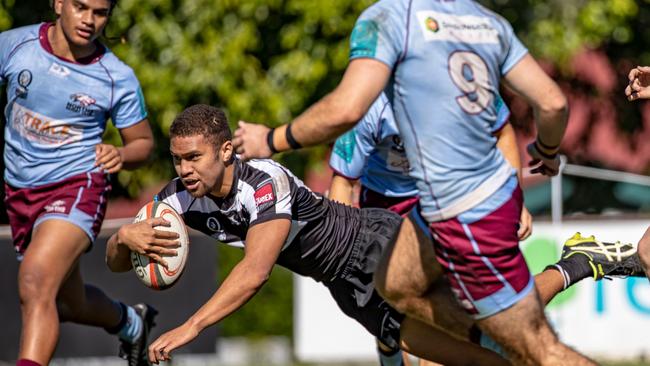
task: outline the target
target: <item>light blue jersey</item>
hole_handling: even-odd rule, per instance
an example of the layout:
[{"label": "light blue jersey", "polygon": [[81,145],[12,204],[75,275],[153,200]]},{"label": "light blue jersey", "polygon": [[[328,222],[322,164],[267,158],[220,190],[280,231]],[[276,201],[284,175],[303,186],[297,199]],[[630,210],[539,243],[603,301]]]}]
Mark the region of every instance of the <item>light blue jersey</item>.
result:
[{"label": "light blue jersey", "polygon": [[330,160],[330,167],[340,175],[350,179],[361,179],[361,183],[367,188],[388,197],[409,197],[417,195],[418,191],[414,181],[409,175],[409,165],[399,133],[393,115],[392,109],[386,96],[382,94],[373,104],[367,113],[353,129],[336,140]]},{"label": "light blue jersey", "polygon": [[496,147],[495,132],[506,122],[498,117],[504,104],[498,95],[499,80],[527,54],[527,50],[516,37],[507,21],[471,0],[444,1],[426,0],[382,0],[366,10],[357,21],[351,37],[351,59],[372,58],[387,64],[393,71],[393,79],[389,86],[396,119],[412,169],[411,176],[416,179],[422,206],[422,214],[430,223],[458,216],[492,197],[499,189],[516,179],[515,172]]},{"label": "light blue jersey", "polygon": [[68,177],[81,173],[95,171],[95,146],[100,142],[109,117],[118,129],[129,127],[145,119],[147,115],[140,86],[131,68],[120,61],[110,50],[103,48],[87,63],[81,64],[61,59],[53,54],[47,38],[47,28],[52,25],[44,23],[6,31],[0,34],[0,80],[7,85],[7,98],[5,136],[5,180],[10,185],[19,188],[33,187],[60,181]]}]

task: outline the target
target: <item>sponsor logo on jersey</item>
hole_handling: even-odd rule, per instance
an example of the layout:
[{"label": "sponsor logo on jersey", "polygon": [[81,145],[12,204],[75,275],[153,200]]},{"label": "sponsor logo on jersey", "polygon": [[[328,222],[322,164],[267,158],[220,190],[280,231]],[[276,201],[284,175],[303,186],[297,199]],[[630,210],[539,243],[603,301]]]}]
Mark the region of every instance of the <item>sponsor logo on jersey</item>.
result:
[{"label": "sponsor logo on jersey", "polygon": [[210,216],[207,220],[206,225],[210,231],[215,232],[212,236],[217,238],[217,240],[222,241],[226,241],[227,237],[224,230],[222,228],[217,218]]},{"label": "sponsor logo on jersey", "polygon": [[272,181],[264,184],[255,191],[254,196],[256,206],[260,209],[266,204],[275,200],[275,194],[273,185]]},{"label": "sponsor logo on jersey", "polygon": [[79,93],[71,94],[69,99],[70,99],[66,105],[66,109],[73,112],[79,113],[85,116],[93,116],[97,109],[91,109],[90,107],[96,105],[96,100],[87,94]]},{"label": "sponsor logo on jersey", "polygon": [[471,15],[457,15],[437,12],[433,11],[419,11],[416,15],[425,41],[441,41],[461,43],[480,44],[499,44],[499,31],[493,27],[491,19],[488,17]]},{"label": "sponsor logo on jersey", "polygon": [[67,77],[71,73],[69,69],[66,67],[57,63],[52,63],[48,71],[49,74],[57,76],[63,78]]},{"label": "sponsor logo on jersey", "polygon": [[59,146],[81,140],[83,134],[81,129],[75,127],[69,126],[67,122],[62,120],[56,120],[33,111],[24,107],[17,103],[13,103],[11,123],[13,128],[22,136],[28,140],[45,145],[50,145]]},{"label": "sponsor logo on jersey", "polygon": [[58,200],[44,207],[44,208],[46,212],[51,213],[65,213],[66,211],[65,202],[61,200]]},{"label": "sponsor logo on jersey", "polygon": [[430,31],[435,33],[438,32],[439,28],[439,25],[437,21],[432,17],[427,17],[425,21],[426,28]]},{"label": "sponsor logo on jersey", "polygon": [[374,57],[376,52],[379,34],[379,25],[373,20],[362,20],[357,22],[350,36],[350,57]]},{"label": "sponsor logo on jersey", "polygon": [[17,80],[18,86],[16,89],[16,93],[17,97],[22,98],[26,98],[28,94],[28,87],[32,81],[32,74],[30,70],[25,69],[19,72]]},{"label": "sponsor logo on jersey", "polygon": [[353,160],[355,147],[356,147],[356,133],[354,129],[353,129],[338,138],[335,143],[333,148],[333,152],[342,159],[349,165]]}]

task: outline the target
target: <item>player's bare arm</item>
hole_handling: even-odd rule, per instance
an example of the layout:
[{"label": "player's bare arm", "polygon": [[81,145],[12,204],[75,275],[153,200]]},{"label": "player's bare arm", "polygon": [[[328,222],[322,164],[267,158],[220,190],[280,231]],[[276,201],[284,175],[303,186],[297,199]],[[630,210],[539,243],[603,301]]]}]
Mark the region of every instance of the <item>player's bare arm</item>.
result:
[{"label": "player's bare arm", "polygon": [[[370,59],[354,59],[348,66],[342,80],[334,91],[327,95],[296,118],[291,124],[290,134],[301,147],[311,146],[330,141],[353,127],[365,114],[384,88],[390,76],[390,68],[382,62]],[[270,157],[272,152],[267,143],[267,136],[270,129],[263,125],[253,124],[240,121],[239,128],[235,131],[233,141],[236,151],[245,159]],[[278,152],[288,150],[292,148],[287,139],[287,124],[274,129],[272,138],[273,148]]]},{"label": "player's bare arm", "polygon": [[528,54],[511,69],[503,78],[504,84],[522,96],[533,107],[538,132],[536,140],[528,146],[528,151],[533,159],[529,165],[536,165],[530,172],[553,176],[558,173],[560,160],[557,154],[567,125],[568,115],[568,107],[567,100],[557,84],[546,74],[532,57]]},{"label": "player's bare arm", "polygon": [[276,219],[255,225],[249,229],[246,237],[245,254],[243,258],[233,269],[213,296],[193,315],[182,325],[162,335],[149,346],[149,359],[155,363],[162,361],[169,360],[172,351],[191,341],[204,329],[220,321],[237,310],[256,294],[269,277],[289,233],[291,221],[287,219]]},{"label": "player's bare arm", "polygon": [[109,173],[115,173],[123,168],[128,169],[134,169],[140,166],[148,160],[151,154],[154,145],[152,132],[148,120],[144,119],[135,125],[119,130],[124,146],[118,147],[108,144],[100,144],[96,145],[96,161],[95,166],[99,166]]},{"label": "player's bare arm", "polygon": [[[521,186],[522,180],[522,169],[521,160],[517,143],[516,136],[514,129],[510,123],[508,123],[496,133],[497,139],[497,147],[501,152],[509,163],[516,169],[519,182]],[[532,217],[528,210],[523,205],[520,220],[519,229],[517,233],[519,240],[524,240],[532,234]]]},{"label": "player's bare arm", "polygon": [[132,265],[130,259],[130,252],[133,251],[148,256],[164,266],[168,265],[162,257],[166,255],[173,256],[177,254],[175,248],[179,248],[178,234],[174,232],[154,229],[155,227],[162,226],[170,226],[169,222],[162,218],[152,218],[136,223],[124,225],[114,234],[108,240],[106,252],[106,262],[110,270],[114,272],[125,272],[132,269]]},{"label": "player's bare arm", "polygon": [[333,174],[332,181],[330,186],[328,198],[331,200],[335,201],[351,206],[354,204],[354,188],[358,181],[359,180],[355,180],[349,179],[338,174]]}]

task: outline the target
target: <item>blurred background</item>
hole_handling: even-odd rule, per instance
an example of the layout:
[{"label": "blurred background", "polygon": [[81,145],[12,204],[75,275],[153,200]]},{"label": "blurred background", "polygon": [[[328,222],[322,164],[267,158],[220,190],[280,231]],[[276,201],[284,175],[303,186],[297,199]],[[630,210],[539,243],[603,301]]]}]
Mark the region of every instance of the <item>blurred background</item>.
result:
[{"label": "blurred background", "polygon": [[[274,125],[287,122],[336,86],[348,61],[348,37],[358,15],[374,0],[119,0],[106,32],[106,44],[136,72],[143,89],[156,139],[154,162],[139,170],[117,173],[107,215],[110,220],[129,218],[174,174],[168,152],[168,128],[176,114],[193,103],[207,103],[225,108],[233,128],[239,118]],[[568,96],[571,110],[569,125],[561,150],[568,164],[564,174],[552,183],[549,179],[526,177],[524,186],[526,205],[535,218],[533,237],[522,244],[533,271],[558,258],[560,244],[576,230],[598,235],[598,239],[636,242],[646,228],[650,212],[650,105],[646,102],[627,103],[623,95],[629,70],[636,65],[650,65],[650,0],[484,0],[480,2],[509,19],[519,37]],[[295,362],[342,364],[373,361],[372,337],[339,329],[331,330],[311,323],[309,310],[331,305],[320,299],[313,281],[297,280],[280,267],[260,293],[240,311],[220,324],[209,349],[187,362],[214,364],[214,351],[222,363],[263,364]],[[581,284],[556,302],[548,313],[567,342],[601,359],[644,364],[650,348],[643,330],[650,326],[650,287],[646,281],[629,280]],[[328,187],[331,174],[327,167],[328,145],[276,157],[315,190],[322,192]],[[55,19],[47,0],[0,0],[0,30]],[[177,286],[197,291],[206,299],[241,256],[240,251],[220,245],[215,247],[208,287],[184,278]],[[532,114],[526,103],[504,89],[503,94],[512,112],[511,120],[518,133],[521,148],[534,137]],[[0,289],[0,302],[9,309],[18,309],[10,278],[15,272],[7,269],[6,286]],[[73,352],[61,354],[58,362],[88,364],[90,360],[75,361]],[[0,250],[2,264],[14,261],[8,243]],[[104,140],[118,145],[118,132],[110,127]],[[234,354],[241,348],[241,355],[228,360],[223,352]],[[90,271],[104,271],[103,264],[94,263]],[[18,313],[2,312],[4,318],[18,318]],[[337,338],[342,332],[351,335],[350,342]],[[0,360],[12,360],[11,352],[0,354]],[[340,356],[332,358],[321,355],[317,350]],[[0,223],[6,223],[4,208],[0,212]],[[134,292],[142,287],[133,276]],[[345,342],[351,353],[336,347]],[[94,252],[104,251],[99,242]],[[528,161],[522,148],[522,160]]]}]

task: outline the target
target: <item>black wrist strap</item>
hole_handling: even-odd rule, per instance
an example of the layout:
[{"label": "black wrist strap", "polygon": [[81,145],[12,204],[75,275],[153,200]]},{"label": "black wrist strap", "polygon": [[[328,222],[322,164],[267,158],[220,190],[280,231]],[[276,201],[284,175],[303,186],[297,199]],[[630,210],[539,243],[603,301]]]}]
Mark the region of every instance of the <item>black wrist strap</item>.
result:
[{"label": "black wrist strap", "polygon": [[548,145],[544,143],[541,139],[539,135],[538,135],[536,139],[536,140],[539,145],[540,146],[545,149],[548,150],[556,151],[560,146],[559,144],[554,146]]},{"label": "black wrist strap", "polygon": [[291,129],[292,124],[288,124],[285,131],[285,135],[288,145],[294,150],[302,148],[302,145],[298,142],[297,142],[292,134]]},{"label": "black wrist strap", "polygon": [[267,136],[267,144],[272,154],[274,154],[278,153],[278,150],[275,148],[273,139],[275,128],[271,128],[268,133]]},{"label": "black wrist strap", "polygon": [[546,153],[540,148],[541,146],[540,142],[537,140],[536,139],[535,145],[537,151],[540,155],[546,159],[551,160],[556,158],[557,154],[557,152],[552,154],[548,154]]}]

